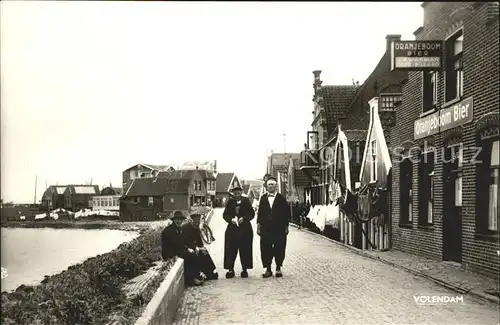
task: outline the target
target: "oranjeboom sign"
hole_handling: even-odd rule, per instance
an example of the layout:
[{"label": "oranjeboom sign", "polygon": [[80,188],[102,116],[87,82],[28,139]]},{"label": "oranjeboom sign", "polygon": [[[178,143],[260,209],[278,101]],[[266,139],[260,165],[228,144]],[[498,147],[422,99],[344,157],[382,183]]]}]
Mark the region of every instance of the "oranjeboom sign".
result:
[{"label": "oranjeboom sign", "polygon": [[442,69],[442,63],[444,55],[444,42],[437,40],[426,40],[424,41],[394,41],[391,46],[391,70],[400,69],[413,71],[430,70],[438,70]]},{"label": "oranjeboom sign", "polygon": [[457,126],[471,122],[473,119],[473,97],[469,97],[449,107],[440,110],[434,113],[421,118],[415,121],[414,128],[414,139],[419,139],[451,129]]}]

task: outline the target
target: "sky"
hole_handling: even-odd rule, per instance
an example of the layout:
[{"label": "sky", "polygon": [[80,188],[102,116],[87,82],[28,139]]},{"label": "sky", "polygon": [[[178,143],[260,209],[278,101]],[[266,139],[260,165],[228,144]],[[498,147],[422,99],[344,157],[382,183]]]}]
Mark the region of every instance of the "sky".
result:
[{"label": "sky", "polygon": [[155,164],[180,164],[184,161],[216,159],[219,172],[235,172],[242,179],[261,178],[266,169],[266,157],[271,152],[301,152],[312,120],[313,70],[322,70],[323,85],[351,85],[353,79],[363,83],[384,54],[386,34],[401,34],[403,40],[414,40],[413,31],[423,24],[423,10],[418,2],[179,2],[103,2],[1,1],[1,196],[4,201],[33,202],[35,197],[39,201],[47,184],[80,184],[121,185],[122,171],[140,162]]}]

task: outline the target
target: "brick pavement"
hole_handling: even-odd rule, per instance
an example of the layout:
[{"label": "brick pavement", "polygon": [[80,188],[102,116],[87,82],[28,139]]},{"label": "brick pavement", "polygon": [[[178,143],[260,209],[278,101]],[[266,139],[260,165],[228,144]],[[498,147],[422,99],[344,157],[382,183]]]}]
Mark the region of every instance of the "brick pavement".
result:
[{"label": "brick pavement", "polygon": [[455,292],[429,281],[383,263],[355,254],[348,249],[332,243],[322,237],[291,228],[288,241],[287,254],[283,268],[284,278],[262,279],[258,235],[254,240],[254,268],[247,279],[240,278],[236,267],[237,277],[229,280],[223,277],[225,272],[222,268],[223,248],[223,240],[225,225],[219,208],[212,219],[211,224],[216,240],[209,249],[222,277],[216,281],[206,283],[201,287],[193,287],[186,290],[176,318],[176,325],[189,324],[376,324],[500,324],[498,306],[466,296],[463,304],[451,304],[436,306],[420,306],[415,303],[414,295],[442,295],[457,296]]}]

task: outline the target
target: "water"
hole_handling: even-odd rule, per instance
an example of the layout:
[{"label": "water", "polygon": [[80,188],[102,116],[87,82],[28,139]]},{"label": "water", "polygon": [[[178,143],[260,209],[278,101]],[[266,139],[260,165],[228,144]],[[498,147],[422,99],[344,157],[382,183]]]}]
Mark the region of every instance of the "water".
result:
[{"label": "water", "polygon": [[1,228],[1,267],[7,271],[7,276],[2,275],[1,284],[1,292],[15,290],[20,284],[31,285],[39,284],[43,280],[45,275],[53,275],[67,269],[70,265],[80,263],[88,258],[111,251],[123,243],[131,240],[139,235],[134,232],[111,230],[54,229],[47,228],[33,229],[7,228]]}]

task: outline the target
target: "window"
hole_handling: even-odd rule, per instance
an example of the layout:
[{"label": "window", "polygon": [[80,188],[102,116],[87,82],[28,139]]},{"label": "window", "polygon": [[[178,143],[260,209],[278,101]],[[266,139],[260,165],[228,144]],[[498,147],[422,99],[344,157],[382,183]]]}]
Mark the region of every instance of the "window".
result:
[{"label": "window", "polygon": [[400,224],[411,224],[413,220],[412,209],[413,211],[412,202],[413,198],[412,187],[413,182],[412,177],[412,164],[411,159],[407,158],[400,163]]},{"label": "window", "polygon": [[153,206],[154,201],[153,198],[154,197],[148,197],[148,206]]},{"label": "window", "polygon": [[430,151],[426,152],[423,152],[421,156],[420,167],[419,195],[419,225],[431,225],[433,222],[433,213],[434,201],[433,203],[434,195],[434,175],[435,153],[434,151]]},{"label": "window", "polygon": [[377,163],[376,165],[377,145],[376,140],[372,140],[370,147],[371,148],[371,152],[370,171],[370,178],[371,182],[375,182],[377,179]]},{"label": "window", "polygon": [[494,231],[499,230],[498,225],[500,218],[500,211],[498,207],[500,193],[498,188],[499,186],[500,174],[499,170],[500,166],[500,157],[499,142],[498,140],[492,143],[490,166],[490,176],[488,202],[489,209],[488,218],[488,229]]},{"label": "window", "polygon": [[446,83],[445,96],[445,100],[446,102],[463,97],[463,32],[459,31],[449,39],[446,42],[446,60],[445,64],[446,74],[445,85]]},{"label": "window", "polygon": [[403,99],[401,94],[380,94],[380,99],[381,97],[380,103],[380,107],[379,109],[383,111],[393,111],[395,108],[395,103],[399,102]]},{"label": "window", "polygon": [[438,72],[434,71],[424,71],[423,74],[423,112],[427,112],[435,108],[437,104],[438,79]]}]

